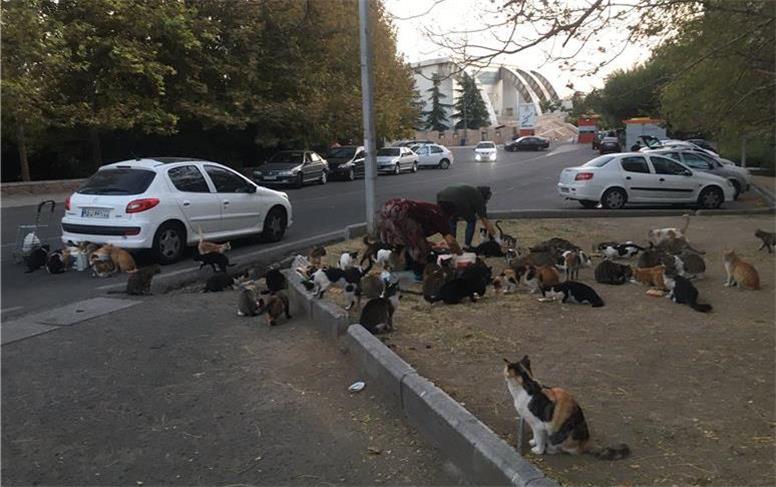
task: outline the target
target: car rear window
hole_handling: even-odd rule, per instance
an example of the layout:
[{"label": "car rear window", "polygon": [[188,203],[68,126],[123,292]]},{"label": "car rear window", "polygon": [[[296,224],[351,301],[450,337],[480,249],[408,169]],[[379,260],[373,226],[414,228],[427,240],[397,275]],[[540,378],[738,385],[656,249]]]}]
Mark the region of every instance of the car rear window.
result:
[{"label": "car rear window", "polygon": [[582,166],[584,167],[603,167],[615,157],[613,156],[600,156],[589,161]]},{"label": "car rear window", "polygon": [[122,168],[101,169],[90,178],[78,189],[78,193],[82,194],[103,195],[133,195],[145,193],[157,174],[153,171],[144,169]]},{"label": "car rear window", "polygon": [[383,148],[378,150],[377,155],[378,156],[399,156],[400,154],[400,149],[398,148]]}]

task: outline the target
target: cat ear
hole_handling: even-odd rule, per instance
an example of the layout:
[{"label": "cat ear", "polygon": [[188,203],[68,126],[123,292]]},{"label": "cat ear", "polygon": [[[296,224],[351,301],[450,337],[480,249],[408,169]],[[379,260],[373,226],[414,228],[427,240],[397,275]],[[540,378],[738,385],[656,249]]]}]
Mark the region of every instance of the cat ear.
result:
[{"label": "cat ear", "polygon": [[520,363],[524,365],[526,369],[530,372],[531,370],[531,366],[529,357],[527,355],[523,355],[525,356],[521,359]]}]

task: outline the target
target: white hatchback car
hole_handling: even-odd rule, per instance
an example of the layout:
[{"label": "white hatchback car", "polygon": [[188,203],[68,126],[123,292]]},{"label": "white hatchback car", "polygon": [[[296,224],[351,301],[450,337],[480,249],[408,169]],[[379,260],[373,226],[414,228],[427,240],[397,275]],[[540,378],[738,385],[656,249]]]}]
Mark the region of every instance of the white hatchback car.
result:
[{"label": "white hatchback car", "polygon": [[624,207],[628,203],[639,203],[666,204],[683,203],[696,205],[708,209],[718,208],[725,201],[733,201],[735,192],[733,185],[729,180],[701,171],[694,171],[674,160],[660,155],[639,153],[620,153],[600,156],[579,167],[566,168],[561,173],[557,187],[560,195],[565,198],[579,201],[581,205],[587,208],[593,208],[600,202],[604,208],[617,209]]},{"label": "white hatchback car", "polygon": [[161,263],[170,263],[179,259],[187,245],[194,245],[198,241],[200,228],[206,240],[221,241],[232,238],[258,234],[270,241],[279,241],[292,223],[292,209],[287,194],[259,186],[235,171],[218,163],[191,158],[158,157],[123,161],[103,166],[74,193],[66,199],[64,216],[61,222],[63,243],[87,241],[102,244],[111,244],[128,249],[152,249]]},{"label": "white hatchback car", "polygon": [[411,147],[411,150],[418,155],[418,165],[421,167],[435,167],[443,169],[448,169],[454,162],[454,158],[452,152],[444,146],[436,144],[419,144]]},{"label": "white hatchback car", "polygon": [[495,161],[497,158],[497,147],[495,143],[491,141],[482,141],[474,148],[475,154],[475,160],[479,162],[480,161]]}]

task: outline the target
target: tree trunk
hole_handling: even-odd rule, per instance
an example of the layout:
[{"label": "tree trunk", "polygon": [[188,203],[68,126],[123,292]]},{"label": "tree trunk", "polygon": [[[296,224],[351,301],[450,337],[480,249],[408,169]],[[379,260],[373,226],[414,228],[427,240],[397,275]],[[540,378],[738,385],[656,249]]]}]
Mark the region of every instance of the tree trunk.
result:
[{"label": "tree trunk", "polygon": [[89,133],[92,155],[92,169],[96,169],[102,165],[101,149],[99,133],[97,127],[91,126],[89,129]]},{"label": "tree trunk", "polygon": [[22,181],[30,181],[30,175],[29,164],[27,156],[26,139],[23,123],[17,118],[16,135],[20,161]]}]

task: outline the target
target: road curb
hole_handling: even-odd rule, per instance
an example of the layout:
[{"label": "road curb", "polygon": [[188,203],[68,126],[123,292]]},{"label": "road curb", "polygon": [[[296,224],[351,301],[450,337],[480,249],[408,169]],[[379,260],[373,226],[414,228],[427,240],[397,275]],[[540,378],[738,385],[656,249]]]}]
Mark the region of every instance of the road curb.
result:
[{"label": "road curb", "polygon": [[519,456],[515,450],[472,414],[429,380],[421,376],[406,362],[360,325],[356,324],[348,328],[346,343],[347,350],[370,385],[375,385],[385,393],[394,405],[400,407],[408,422],[454,463],[471,482],[481,485],[558,486],[557,482],[546,477],[539,468]]},{"label": "road curb", "polygon": [[739,209],[729,210],[722,209],[718,210],[659,209],[625,209],[617,210],[595,209],[562,209],[532,210],[500,210],[488,211],[489,219],[546,218],[598,218],[603,217],[616,218],[651,217],[680,216],[687,213],[706,216],[744,215],[751,214],[770,214],[776,211],[776,207],[772,205],[767,208]]},{"label": "road curb", "polygon": [[776,206],[776,198],[771,192],[757,184],[753,182],[751,184],[751,189],[755,192],[768,203],[768,205],[772,208]]}]

